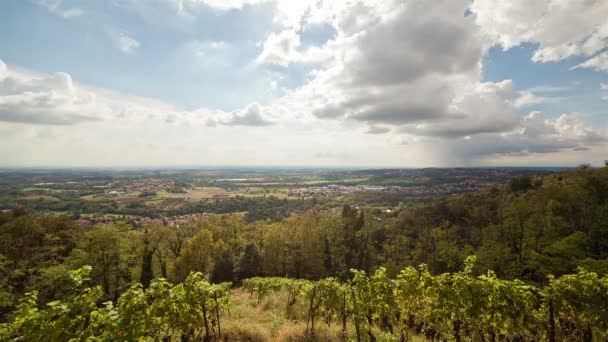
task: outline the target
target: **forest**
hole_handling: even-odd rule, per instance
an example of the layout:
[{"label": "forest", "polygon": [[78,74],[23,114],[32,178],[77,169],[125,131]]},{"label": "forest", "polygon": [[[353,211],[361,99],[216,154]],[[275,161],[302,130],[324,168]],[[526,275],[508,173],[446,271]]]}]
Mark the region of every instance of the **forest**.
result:
[{"label": "forest", "polygon": [[[340,211],[317,208],[279,220],[247,220],[243,214],[221,214],[204,217],[177,227],[146,226],[135,229],[123,223],[88,226],[80,225],[70,216],[17,210],[0,215],[0,292],[1,338],[8,340],[278,340],[287,325],[299,327],[299,335],[284,340],[417,340],[421,339],[502,341],[549,340],[603,340],[608,332],[608,169],[584,166],[555,174],[539,176],[517,176],[507,183],[462,195],[435,199],[429,204],[403,206],[391,213],[344,204]],[[271,328],[254,336],[244,334],[239,319],[270,315],[269,323],[251,322],[252,330],[267,324]]]}]

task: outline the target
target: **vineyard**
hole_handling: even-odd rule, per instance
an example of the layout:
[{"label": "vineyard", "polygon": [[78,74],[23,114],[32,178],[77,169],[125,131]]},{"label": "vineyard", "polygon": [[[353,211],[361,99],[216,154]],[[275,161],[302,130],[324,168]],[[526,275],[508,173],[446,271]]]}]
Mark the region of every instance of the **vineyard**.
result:
[{"label": "vineyard", "polygon": [[[432,276],[423,264],[418,269],[411,267],[402,270],[396,279],[388,279],[385,269],[381,268],[369,276],[360,271],[353,270],[353,279],[347,283],[340,283],[335,279],[329,278],[314,282],[281,278],[254,278],[245,280],[242,286],[259,299],[285,289],[289,294],[286,309],[287,315],[297,296],[307,304],[306,333],[310,336],[315,336],[315,319],[330,324],[334,321],[341,325],[344,339],[362,341],[390,340],[409,341],[413,335],[422,336],[429,340],[526,341],[602,340],[608,337],[608,278],[580,269],[578,273],[550,279],[548,285],[541,289],[524,283],[518,280],[510,281],[497,279],[493,272],[475,277],[471,272],[474,261],[473,256],[467,260],[465,268],[462,272]],[[347,336],[347,321],[353,322],[357,336]]]},{"label": "vineyard", "polygon": [[114,302],[98,303],[103,295],[102,287],[85,287],[91,268],[87,266],[69,273],[74,287],[65,300],[49,302],[42,308],[34,291],[22,298],[11,323],[0,326],[1,340],[28,341],[215,341],[239,339],[222,333],[222,323],[239,315],[236,311],[231,313],[231,295],[240,291],[250,298],[252,306],[258,306],[267,298],[278,297],[284,302],[272,301],[275,311],[282,312],[284,320],[300,320],[305,327],[301,340],[321,340],[318,331],[330,326],[340,329],[336,339],[355,341],[409,341],[416,339],[463,341],[600,341],[608,338],[608,277],[580,269],[577,273],[550,279],[545,287],[540,288],[517,281],[498,280],[492,272],[479,276],[471,274],[475,258],[469,257],[462,272],[431,275],[425,266],[405,268],[395,279],[389,278],[383,267],[370,275],[354,270],[349,282],[341,282],[332,277],[316,281],[270,277],[249,278],[242,281],[242,288],[230,290],[231,283],[212,284],[200,273],[191,273],[183,283],[174,285],[163,279],[156,279],[146,290],[139,284],[132,286]]},{"label": "vineyard", "polygon": [[221,312],[226,309],[229,303],[229,283],[211,284],[199,273],[193,273],[181,284],[173,285],[163,279],[155,280],[148,289],[144,290],[140,284],[134,285],[120,296],[116,304],[112,302],[98,303],[103,294],[100,286],[89,288],[82,286],[91,271],[89,266],[69,273],[74,285],[74,295],[65,301],[56,301],[48,303],[44,309],[38,309],[37,292],[29,293],[21,300],[12,323],[1,328],[0,335],[1,340],[30,341],[124,341],[157,340],[170,341],[178,339],[183,341],[216,340],[221,339]]}]

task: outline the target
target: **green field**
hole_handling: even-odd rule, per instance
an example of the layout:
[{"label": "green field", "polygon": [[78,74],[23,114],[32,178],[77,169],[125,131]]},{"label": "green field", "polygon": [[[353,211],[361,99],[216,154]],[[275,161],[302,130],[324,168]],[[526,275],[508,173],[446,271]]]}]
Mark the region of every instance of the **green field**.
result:
[{"label": "green field", "polygon": [[313,185],[334,184],[341,184],[345,183],[352,184],[363,183],[369,181],[369,178],[347,178],[343,179],[339,179],[331,180],[323,179],[309,180],[302,182],[301,182],[297,184]]},{"label": "green field", "polygon": [[380,183],[380,184],[385,185],[406,185],[419,184],[423,184],[429,182],[426,180],[417,179],[405,178],[390,178],[386,179],[383,179]]},{"label": "green field", "polygon": [[56,197],[44,195],[34,195],[32,196],[27,196],[21,197],[18,199],[27,200],[39,200],[56,201],[60,201],[60,199]]}]

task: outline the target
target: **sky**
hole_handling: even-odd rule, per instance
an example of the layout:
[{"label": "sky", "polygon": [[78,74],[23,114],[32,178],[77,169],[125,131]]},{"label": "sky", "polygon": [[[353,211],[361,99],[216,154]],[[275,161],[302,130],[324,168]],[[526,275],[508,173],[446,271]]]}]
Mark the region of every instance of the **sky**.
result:
[{"label": "sky", "polygon": [[0,0],[0,167],[72,166],[350,166],[375,167],[482,166],[567,166],[585,163],[601,166],[608,157],[608,20],[608,0],[493,1],[489,0],[185,0]]}]

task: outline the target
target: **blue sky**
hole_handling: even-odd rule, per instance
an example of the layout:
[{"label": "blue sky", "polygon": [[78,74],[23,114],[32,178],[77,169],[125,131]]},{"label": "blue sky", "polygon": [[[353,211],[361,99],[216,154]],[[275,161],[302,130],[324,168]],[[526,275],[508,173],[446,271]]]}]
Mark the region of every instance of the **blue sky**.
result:
[{"label": "blue sky", "polygon": [[586,162],[601,164],[607,154],[608,90],[608,5],[599,3],[573,4],[552,0],[527,7],[523,0],[503,6],[488,0],[420,2],[363,0],[357,1],[217,0],[84,1],[70,0],[5,0],[0,3],[0,133],[2,161],[7,166],[50,165],[338,165],[395,166],[478,165],[571,165]]},{"label": "blue sky", "polygon": [[[151,9],[147,19],[133,6],[120,6],[107,2],[88,2],[92,7],[85,7],[83,15],[68,19],[49,13],[44,7],[31,2],[16,0],[3,1],[4,8],[0,15],[0,36],[3,43],[0,52],[5,63],[43,72],[66,71],[79,82],[140,96],[156,98],[186,106],[209,106],[227,109],[235,109],[267,94],[260,90],[260,84],[266,76],[247,70],[247,65],[259,52],[256,42],[264,39],[265,31],[272,30],[272,17],[257,9],[245,12],[237,11],[218,13],[208,10],[199,13],[195,19],[183,23],[174,15],[164,15],[163,7]],[[122,34],[136,38],[140,45],[133,53],[125,55],[116,45],[114,36]],[[225,46],[214,50],[207,46],[215,42],[225,42]],[[207,51],[209,55],[202,59],[196,52]],[[214,54],[218,60],[213,60]]]},{"label": "blue sky", "polygon": [[549,116],[554,116],[566,112],[582,112],[590,114],[587,118],[590,124],[605,125],[608,115],[608,103],[601,98],[600,84],[608,82],[608,74],[586,69],[569,70],[570,68],[583,62],[585,57],[572,57],[562,61],[550,63],[536,63],[532,61],[532,55],[536,48],[535,44],[523,44],[525,45],[504,51],[501,47],[493,47],[486,56],[484,62],[483,79],[487,81],[499,81],[507,78],[512,79],[518,90],[535,89],[540,93],[556,100],[534,105],[520,111],[523,115],[530,109],[544,112]]}]

